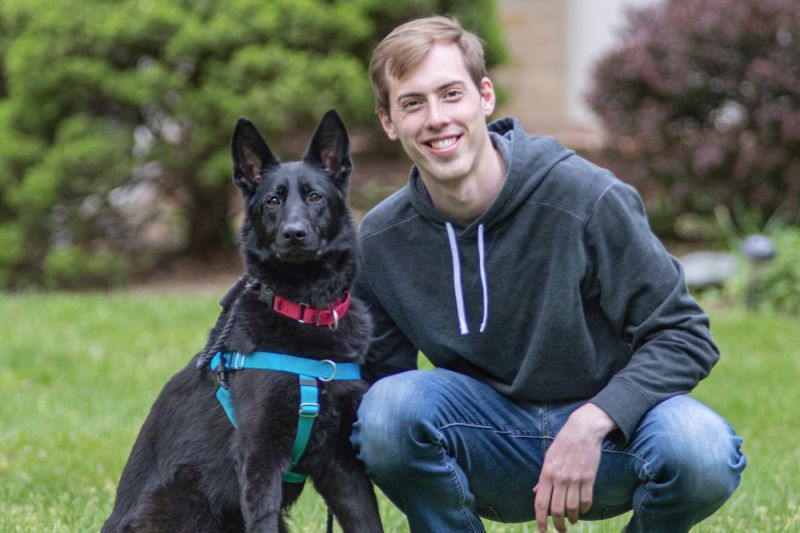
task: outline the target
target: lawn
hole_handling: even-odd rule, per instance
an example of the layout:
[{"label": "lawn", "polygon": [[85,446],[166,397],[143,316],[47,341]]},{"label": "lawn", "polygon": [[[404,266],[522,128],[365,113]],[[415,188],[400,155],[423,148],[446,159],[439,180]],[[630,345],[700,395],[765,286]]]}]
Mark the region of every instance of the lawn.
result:
[{"label": "lawn", "polygon": [[[0,295],[0,390],[0,503],[0,532],[76,532],[97,531],[112,507],[116,482],[140,426],[163,383],[204,345],[205,335],[218,310],[214,293],[187,295],[118,293],[86,295]],[[740,489],[721,511],[694,530],[704,532],[800,532],[800,385],[800,321],[788,317],[768,314],[750,315],[739,311],[714,310],[711,327],[724,355],[711,377],[699,385],[694,395],[728,418],[743,438],[749,463]],[[293,532],[324,531],[325,509],[313,490],[306,490],[293,515]],[[381,498],[381,512],[387,532],[407,532],[402,516],[385,498]],[[622,517],[603,523],[581,523],[570,531],[618,532],[626,520]],[[535,524],[487,524],[489,532],[536,532]]]}]

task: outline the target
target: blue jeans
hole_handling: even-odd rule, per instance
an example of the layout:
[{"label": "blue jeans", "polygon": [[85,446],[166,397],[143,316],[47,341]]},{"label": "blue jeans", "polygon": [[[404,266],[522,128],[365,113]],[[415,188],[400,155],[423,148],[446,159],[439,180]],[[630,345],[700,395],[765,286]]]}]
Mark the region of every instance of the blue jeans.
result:
[{"label": "blue jeans", "polygon": [[[377,381],[363,398],[351,439],[372,480],[406,514],[411,532],[485,531],[478,516],[501,522],[534,521],[533,488],[538,479],[546,451],[568,416],[585,402],[539,403],[512,401],[476,379],[442,369],[430,371],[409,371]],[[634,510],[626,531],[685,532],[719,508],[736,489],[746,462],[740,450],[741,440],[721,417],[689,396],[678,396],[662,402],[646,414],[627,445],[605,439],[590,510],[580,517],[584,520],[603,519]]]}]

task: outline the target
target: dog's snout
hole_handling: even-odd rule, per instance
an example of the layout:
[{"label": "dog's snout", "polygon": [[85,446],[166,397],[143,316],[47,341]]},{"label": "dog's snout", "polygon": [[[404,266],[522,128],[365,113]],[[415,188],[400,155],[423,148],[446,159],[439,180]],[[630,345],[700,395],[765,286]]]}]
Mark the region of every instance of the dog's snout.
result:
[{"label": "dog's snout", "polygon": [[304,224],[298,222],[294,223],[288,223],[284,225],[282,234],[284,239],[288,241],[302,241],[306,236],[306,229]]}]

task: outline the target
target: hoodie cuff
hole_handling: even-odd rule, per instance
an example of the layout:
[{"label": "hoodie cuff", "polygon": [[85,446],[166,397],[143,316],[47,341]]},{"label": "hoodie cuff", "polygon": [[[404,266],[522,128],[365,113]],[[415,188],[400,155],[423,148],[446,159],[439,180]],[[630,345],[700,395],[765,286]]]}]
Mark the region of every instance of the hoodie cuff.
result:
[{"label": "hoodie cuff", "polygon": [[602,409],[613,419],[627,444],[644,414],[652,407],[650,400],[631,384],[619,379],[613,380],[589,401]]}]

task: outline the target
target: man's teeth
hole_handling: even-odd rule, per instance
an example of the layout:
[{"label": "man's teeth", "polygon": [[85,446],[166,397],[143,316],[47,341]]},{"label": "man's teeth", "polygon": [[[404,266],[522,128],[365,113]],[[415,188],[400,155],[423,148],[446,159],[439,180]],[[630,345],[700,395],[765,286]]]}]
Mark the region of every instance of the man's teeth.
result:
[{"label": "man's teeth", "polygon": [[452,145],[457,141],[456,137],[446,138],[448,139],[435,140],[430,143],[432,148],[437,149],[441,149],[446,148]]}]

